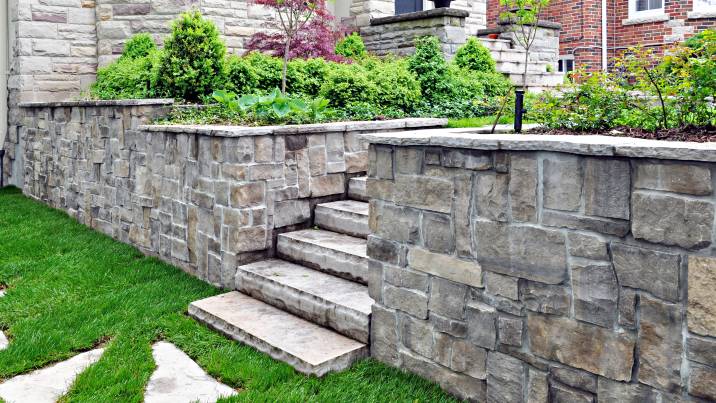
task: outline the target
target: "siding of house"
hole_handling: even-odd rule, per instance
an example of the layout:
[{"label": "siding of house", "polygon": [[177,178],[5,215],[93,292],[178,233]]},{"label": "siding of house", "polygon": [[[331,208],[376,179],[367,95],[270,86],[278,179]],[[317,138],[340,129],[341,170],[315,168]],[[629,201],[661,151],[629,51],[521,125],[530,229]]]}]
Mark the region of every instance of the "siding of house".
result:
[{"label": "siding of house", "polygon": [[[629,0],[607,0],[608,32],[608,54],[611,60],[630,46],[641,44],[661,52],[674,43],[682,41],[704,29],[716,27],[716,13],[712,15],[694,15],[693,0],[665,0],[665,18],[659,21],[641,22],[629,19]],[[561,24],[560,51],[562,57],[574,57],[577,66],[592,70],[601,69],[601,0],[554,0],[548,9],[544,18]],[[487,15],[489,28],[496,26],[501,10],[498,0],[488,0]]]}]

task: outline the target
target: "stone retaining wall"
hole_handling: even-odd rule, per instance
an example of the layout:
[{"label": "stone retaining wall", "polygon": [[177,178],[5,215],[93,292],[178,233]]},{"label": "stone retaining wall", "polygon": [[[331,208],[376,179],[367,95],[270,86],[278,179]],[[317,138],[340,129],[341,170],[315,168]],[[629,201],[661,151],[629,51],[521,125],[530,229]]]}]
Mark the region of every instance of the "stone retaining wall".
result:
[{"label": "stone retaining wall", "polygon": [[71,102],[23,105],[21,124],[6,145],[9,182],[20,184],[25,194],[66,212],[92,228],[137,247],[144,253],[157,256],[213,284],[231,286],[237,264],[271,256],[278,232],[311,226],[313,205],[320,201],[345,198],[348,177],[363,174],[367,167],[367,146],[357,135],[377,131],[443,126],[446,122],[440,119],[411,119],[377,122],[357,122],[251,128],[230,126],[146,126],[155,118],[163,114],[171,101],[131,101],[127,102]]},{"label": "stone retaining wall", "polygon": [[370,143],[368,191],[370,198],[370,295],[378,302],[373,306],[371,332],[373,357],[436,381],[459,397],[482,402],[661,402],[716,400],[716,267],[715,228],[716,144],[671,143],[592,136],[545,136],[479,135],[465,129],[365,136]]}]

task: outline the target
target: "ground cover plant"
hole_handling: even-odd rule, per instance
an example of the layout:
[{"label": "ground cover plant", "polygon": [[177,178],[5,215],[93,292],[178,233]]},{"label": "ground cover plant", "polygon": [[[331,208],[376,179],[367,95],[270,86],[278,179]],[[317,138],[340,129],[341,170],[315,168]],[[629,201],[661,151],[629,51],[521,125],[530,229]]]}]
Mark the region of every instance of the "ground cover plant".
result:
[{"label": "ground cover plant", "polygon": [[361,361],[348,370],[319,379],[298,374],[292,368],[250,348],[225,338],[184,315],[190,301],[218,294],[222,291],[153,258],[147,257],[134,248],[92,231],[64,214],[24,197],[17,188],[4,188],[0,193],[0,283],[8,287],[6,296],[0,299],[0,325],[12,340],[9,348],[0,352],[0,380],[63,360],[102,343],[107,347],[103,357],[78,377],[63,402],[140,402],[154,367],[151,351],[152,342],[165,339],[186,352],[213,377],[239,390],[239,395],[222,401],[253,402],[370,402],[385,401],[408,402],[447,402],[454,401],[433,384],[370,360]]},{"label": "ground cover plant", "polygon": [[716,104],[714,98],[716,94],[716,31],[707,30],[682,45],[676,46],[662,55],[638,47],[630,49],[617,59],[613,70],[609,72],[576,72],[571,83],[557,91],[543,94],[534,105],[531,117],[553,132],[585,132],[649,138],[701,141],[716,141]]},{"label": "ground cover plant", "polygon": [[[236,124],[243,125],[294,124],[344,120],[375,120],[408,117],[472,118],[489,115],[496,110],[495,99],[509,91],[510,84],[507,78],[496,72],[489,51],[473,38],[458,51],[458,56],[451,63],[445,59],[437,39],[430,37],[420,38],[416,44],[416,55],[408,58],[386,57],[380,58],[369,55],[359,35],[351,34],[339,39],[340,33],[324,34],[311,23],[320,24],[327,30],[335,24],[324,9],[325,2],[311,2],[303,12],[303,28],[292,28],[293,35],[277,34],[270,37],[258,34],[251,42],[255,50],[242,55],[226,55],[226,48],[212,22],[205,19],[195,10],[185,14],[175,21],[165,49],[157,49],[149,36],[143,35],[129,41],[121,57],[114,63],[101,69],[91,91],[93,97],[103,99],[165,97],[184,102],[202,104],[199,108],[177,107],[165,122],[192,124]],[[318,57],[301,49],[316,43],[317,31],[321,37]],[[259,100],[267,101],[278,87],[282,96],[274,96],[275,106],[264,108]],[[249,108],[245,102],[256,100]],[[290,52],[284,52],[287,43]],[[331,51],[324,48],[327,43]]]}]

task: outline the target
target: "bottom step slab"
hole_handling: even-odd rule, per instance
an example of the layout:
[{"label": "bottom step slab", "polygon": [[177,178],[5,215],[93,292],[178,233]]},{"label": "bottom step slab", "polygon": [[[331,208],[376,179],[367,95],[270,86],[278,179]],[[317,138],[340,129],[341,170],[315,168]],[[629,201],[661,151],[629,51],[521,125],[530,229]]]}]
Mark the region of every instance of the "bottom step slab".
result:
[{"label": "bottom step slab", "polygon": [[322,376],[328,372],[346,369],[354,362],[369,355],[368,346],[302,319],[238,292],[231,292],[191,303],[188,312],[192,317],[229,337],[246,344],[294,367],[299,372],[310,375]]}]

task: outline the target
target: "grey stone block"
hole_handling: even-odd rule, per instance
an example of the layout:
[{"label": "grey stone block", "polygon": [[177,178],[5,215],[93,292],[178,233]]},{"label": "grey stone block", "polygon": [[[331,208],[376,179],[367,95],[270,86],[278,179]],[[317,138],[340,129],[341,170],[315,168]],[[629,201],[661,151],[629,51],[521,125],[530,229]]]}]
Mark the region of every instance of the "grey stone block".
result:
[{"label": "grey stone block", "polygon": [[433,358],[434,341],[432,327],[429,322],[411,318],[413,317],[401,315],[401,335],[403,344],[409,349],[427,358]]},{"label": "grey stone block", "polygon": [[383,286],[383,302],[386,307],[402,311],[420,319],[428,319],[428,296],[425,294],[414,290],[392,286],[387,284]]},{"label": "grey stone block", "polygon": [[535,157],[517,153],[511,154],[510,169],[510,174],[509,191],[511,202],[511,214],[513,221],[520,222],[536,222],[537,214],[537,204],[538,168],[537,161]]},{"label": "grey stone block", "polygon": [[544,211],[542,214],[542,224],[546,226],[572,229],[577,230],[584,230],[622,237],[628,234],[630,229],[630,222],[626,220],[621,220],[597,217],[590,217],[553,211]]},{"label": "grey stone block", "polygon": [[418,248],[410,248],[408,255],[408,264],[412,269],[437,276],[445,279],[475,287],[482,287],[482,270],[480,265],[475,262],[460,259],[447,255],[434,253]]},{"label": "grey stone block", "polygon": [[641,294],[639,304],[640,314],[638,338],[639,352],[639,369],[638,378],[640,382],[664,390],[676,390],[681,384],[682,348],[682,314],[678,305],[664,303],[645,294]]},{"label": "grey stone block", "polygon": [[485,272],[484,277],[485,288],[488,293],[499,296],[503,296],[510,299],[515,300],[519,300],[519,283],[517,278],[502,275],[497,273],[489,272]]},{"label": "grey stone block", "polygon": [[465,313],[465,304],[467,293],[467,286],[465,285],[442,279],[438,277],[432,277],[430,289],[430,299],[428,307],[429,310],[443,316],[454,319],[464,319]]},{"label": "grey stone block", "polygon": [[417,243],[420,236],[420,211],[416,209],[398,206],[375,200],[371,202],[371,211],[369,223],[370,228],[373,234],[396,242],[413,243]]},{"label": "grey stone block", "polygon": [[566,385],[579,389],[595,393],[597,392],[597,376],[588,372],[567,367],[555,366],[551,366],[549,373],[552,378]]},{"label": "grey stone block", "polygon": [[569,232],[567,237],[569,245],[568,249],[571,256],[580,257],[596,260],[609,260],[606,242],[598,237],[574,232]]},{"label": "grey stone block", "polygon": [[504,174],[485,173],[476,176],[475,197],[474,206],[477,216],[490,220],[504,222],[508,221],[509,215],[508,192],[509,176]]},{"label": "grey stone block", "polygon": [[429,276],[423,273],[418,272],[405,267],[399,267],[387,264],[385,266],[385,281],[390,284],[400,287],[407,288],[427,293],[429,289]]},{"label": "grey stone block", "polygon": [[495,351],[489,351],[487,361],[487,402],[518,402],[523,400],[523,388],[526,383],[525,372],[521,361],[508,355]]},{"label": "grey stone block", "polygon": [[716,369],[702,365],[693,363],[695,364],[691,364],[691,372],[688,384],[688,391],[691,395],[709,400],[716,400]]},{"label": "grey stone block", "polygon": [[495,308],[485,304],[477,302],[470,302],[467,306],[468,340],[474,343],[478,346],[490,349],[494,349],[497,335],[497,316]]},{"label": "grey stone block", "polygon": [[611,243],[610,247],[616,274],[620,285],[645,290],[658,297],[673,301],[679,301],[680,259],[679,255],[618,243]]},{"label": "grey stone block", "polygon": [[629,162],[624,160],[593,158],[587,158],[585,165],[585,178],[584,182],[585,202],[585,210],[588,215],[620,219],[630,219],[630,208],[629,204],[631,183],[631,172]]},{"label": "grey stone block", "polygon": [[575,156],[565,156],[561,155],[557,157],[548,158],[543,161],[543,180],[544,208],[569,211],[578,211],[581,205],[582,187],[583,182],[582,159]]},{"label": "grey stone block", "polygon": [[588,393],[583,392],[555,382],[550,384],[550,391],[551,401],[558,403],[594,403],[594,396]]},{"label": "grey stone block", "polygon": [[567,316],[570,310],[571,293],[568,288],[560,285],[549,285],[537,282],[525,281],[521,286],[521,299],[528,310],[549,314]]},{"label": "grey stone block", "polygon": [[576,265],[572,267],[572,285],[574,296],[574,310],[575,318],[591,323],[606,327],[611,328],[617,319],[618,313],[617,307],[619,294],[619,287],[617,283],[617,279],[611,264],[591,264],[587,265]]},{"label": "grey stone block", "polygon": [[686,339],[687,353],[687,358],[690,360],[714,367],[716,367],[716,339],[700,337],[693,335],[688,335]]},{"label": "grey stone block", "polygon": [[425,212],[422,216],[421,227],[421,231],[423,246],[430,251],[448,254],[452,254],[455,248],[455,237],[451,219],[449,215],[430,213]]},{"label": "grey stone block", "polygon": [[666,245],[674,245],[689,249],[701,249],[711,244],[713,239],[714,205],[709,202],[692,200],[675,196],[650,194],[640,192],[634,192],[632,201],[634,213],[632,224],[632,231],[635,238]]},{"label": "grey stone block", "polygon": [[637,383],[630,383],[618,382],[601,376],[598,380],[598,387],[597,394],[600,401],[632,403],[657,402],[659,395],[657,391],[645,385]]},{"label": "grey stone block", "polygon": [[398,320],[396,311],[388,309],[380,305],[376,304],[372,306],[371,324],[370,328],[371,334],[371,355],[380,361],[395,365],[399,365],[400,358],[397,350],[400,343],[398,332]]},{"label": "grey stone block", "polygon": [[274,227],[278,228],[287,226],[300,224],[309,221],[311,217],[311,213],[310,202],[305,199],[300,199],[298,200],[288,200],[276,202],[274,208]]},{"label": "grey stone block", "polygon": [[503,316],[498,317],[498,325],[499,343],[506,345],[519,347],[522,345],[523,329],[523,322],[521,319]]},{"label": "grey stone block", "polygon": [[484,349],[476,346],[468,341],[458,339],[453,342],[452,347],[452,351],[451,368],[458,372],[464,373],[474,378],[483,380],[487,378],[486,368],[486,364],[488,352]]},{"label": "grey stone block", "polygon": [[424,157],[424,150],[413,147],[397,147],[395,150],[395,168],[397,173],[410,175],[411,174],[418,174],[422,173],[422,169]]},{"label": "grey stone block", "polygon": [[624,327],[633,329],[636,325],[636,318],[637,292],[632,289],[622,287],[619,292],[619,324]]},{"label": "grey stone block", "polygon": [[636,188],[656,190],[705,196],[712,194],[713,188],[711,172],[707,167],[703,166],[684,164],[640,163],[639,163],[636,170],[635,183]]}]

